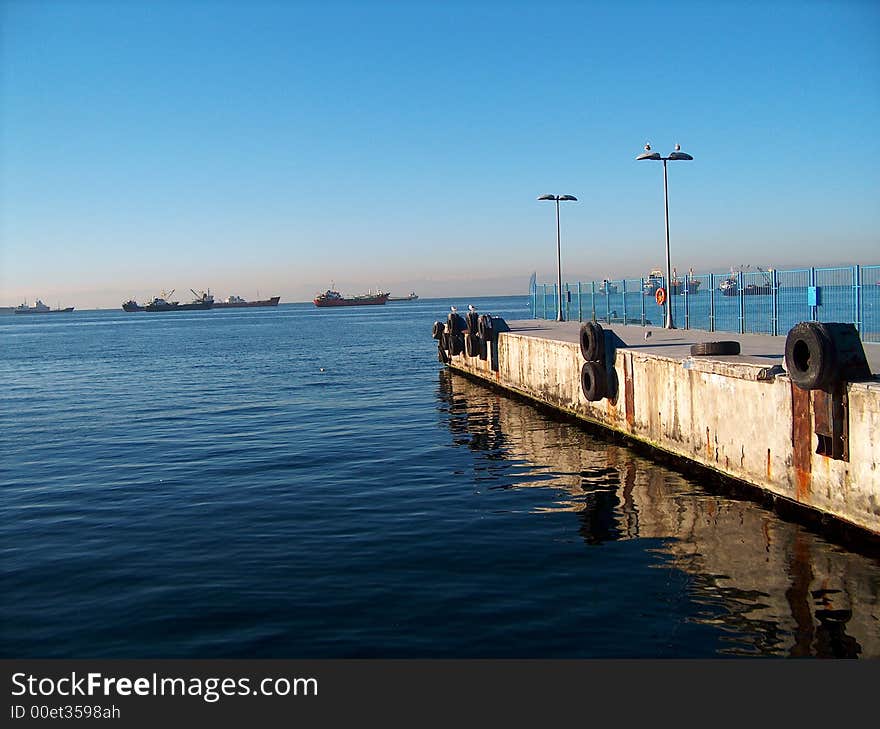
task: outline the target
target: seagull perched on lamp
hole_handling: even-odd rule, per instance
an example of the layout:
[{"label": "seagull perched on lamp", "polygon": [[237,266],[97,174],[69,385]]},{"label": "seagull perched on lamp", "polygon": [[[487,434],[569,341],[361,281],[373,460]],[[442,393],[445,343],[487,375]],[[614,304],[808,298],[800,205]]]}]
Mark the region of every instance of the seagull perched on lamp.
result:
[{"label": "seagull perched on lamp", "polygon": [[476,310],[476,309],[473,305],[469,304],[468,305],[468,310],[471,312],[475,312]]}]

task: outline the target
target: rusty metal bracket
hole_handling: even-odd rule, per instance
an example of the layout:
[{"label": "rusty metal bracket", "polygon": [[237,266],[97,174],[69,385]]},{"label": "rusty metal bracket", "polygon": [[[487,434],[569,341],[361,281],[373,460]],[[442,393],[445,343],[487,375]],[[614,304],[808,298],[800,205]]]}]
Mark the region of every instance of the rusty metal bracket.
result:
[{"label": "rusty metal bracket", "polygon": [[837,382],[827,390],[816,390],[812,391],[814,422],[814,428],[818,439],[817,454],[838,460],[849,461],[848,434],[848,397],[846,383]]},{"label": "rusty metal bracket", "polygon": [[778,364],[771,367],[766,367],[761,369],[756,377],[756,380],[761,381],[773,381],[778,376],[785,373],[784,368]]}]

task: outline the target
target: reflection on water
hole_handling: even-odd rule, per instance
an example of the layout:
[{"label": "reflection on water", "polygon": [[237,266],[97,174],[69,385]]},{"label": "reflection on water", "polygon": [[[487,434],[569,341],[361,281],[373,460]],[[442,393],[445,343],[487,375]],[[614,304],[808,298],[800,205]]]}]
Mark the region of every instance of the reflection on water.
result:
[{"label": "reflection on water", "polygon": [[787,522],[756,504],[710,493],[695,482],[646,460],[627,449],[598,440],[575,425],[550,418],[537,409],[445,370],[439,374],[438,399],[454,444],[473,451],[474,483],[487,490],[540,488],[547,490],[547,499],[530,509],[536,514],[564,511],[577,515],[577,533],[586,546],[632,539],[660,557],[659,568],[670,570],[669,590],[659,597],[672,609],[686,610],[684,622],[710,626],[722,633],[721,654],[836,657],[880,657],[880,561],[832,545],[799,525]]}]

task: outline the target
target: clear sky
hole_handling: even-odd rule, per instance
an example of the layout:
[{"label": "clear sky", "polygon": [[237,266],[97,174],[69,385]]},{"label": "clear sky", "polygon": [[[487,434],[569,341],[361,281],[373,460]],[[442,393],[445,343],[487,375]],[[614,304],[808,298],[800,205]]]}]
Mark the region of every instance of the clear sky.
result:
[{"label": "clear sky", "polygon": [[664,256],[662,164],[633,160],[648,139],[664,155],[678,142],[696,160],[668,164],[673,266],[720,271],[735,265],[786,266],[880,262],[880,177],[875,146],[880,118],[880,2],[831,2],[463,2],[82,2],[2,1],[0,47],[0,305],[41,298],[51,305],[117,306],[130,296],[143,300],[163,289],[209,288],[218,295],[282,295],[282,301],[305,301],[331,284],[352,295],[377,287],[425,296],[525,293],[532,269],[540,280],[555,280],[555,206],[535,200],[540,193],[575,194],[580,200],[562,208],[563,271],[567,281],[646,275]]}]

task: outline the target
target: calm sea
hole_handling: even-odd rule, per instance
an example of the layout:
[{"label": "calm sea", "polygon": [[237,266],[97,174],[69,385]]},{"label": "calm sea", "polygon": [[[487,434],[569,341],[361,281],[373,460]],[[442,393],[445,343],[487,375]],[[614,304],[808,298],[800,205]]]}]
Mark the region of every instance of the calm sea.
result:
[{"label": "calm sea", "polygon": [[0,454],[0,640],[4,657],[710,657],[724,655],[880,657],[880,561],[844,550],[754,504],[713,494],[698,483],[519,402],[442,370],[429,329],[453,304],[515,319],[529,316],[526,296],[500,299],[430,300],[331,311],[304,304],[269,309],[127,314],[120,310],[0,319]]}]

